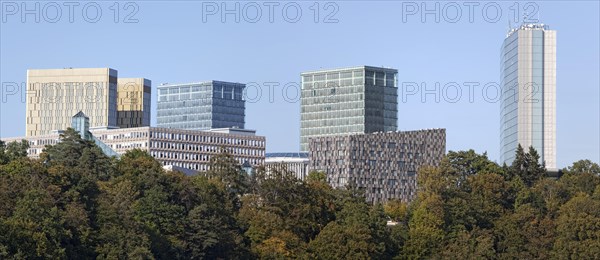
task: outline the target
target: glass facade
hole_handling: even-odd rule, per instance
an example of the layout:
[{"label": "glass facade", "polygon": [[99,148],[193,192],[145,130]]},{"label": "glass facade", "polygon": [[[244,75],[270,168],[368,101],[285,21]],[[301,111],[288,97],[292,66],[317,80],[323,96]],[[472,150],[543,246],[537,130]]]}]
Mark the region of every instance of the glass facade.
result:
[{"label": "glass facade", "polygon": [[556,81],[556,31],[548,30],[548,26],[535,24],[525,24],[520,27],[511,31],[505,39],[501,52],[501,77],[502,95],[500,111],[500,162],[510,165],[514,159],[516,150],[519,144],[526,149],[531,146],[539,152],[541,162],[545,162],[547,168],[552,169],[556,168],[555,161],[556,156],[555,137],[556,126],[555,109]]},{"label": "glass facade", "polygon": [[381,131],[396,131],[397,125],[397,70],[393,69],[362,66],[362,67],[349,68],[302,73],[301,108],[300,151],[307,151],[310,137],[329,136],[350,133],[369,133]]},{"label": "glass facade", "polygon": [[213,128],[229,128],[233,127],[244,128],[245,116],[245,102],[243,98],[243,92],[246,84],[215,81],[208,82],[172,85],[163,85],[158,87],[157,127],[196,130],[205,130]]}]

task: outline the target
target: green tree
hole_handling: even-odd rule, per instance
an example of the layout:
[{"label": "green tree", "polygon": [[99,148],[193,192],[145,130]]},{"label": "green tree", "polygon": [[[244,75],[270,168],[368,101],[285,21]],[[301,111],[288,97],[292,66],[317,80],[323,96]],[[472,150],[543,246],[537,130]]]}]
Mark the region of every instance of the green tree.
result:
[{"label": "green tree", "polygon": [[591,197],[590,195],[583,193],[579,193],[561,207],[558,219],[556,225],[557,238],[553,248],[554,256],[559,259],[600,259],[600,201]]},{"label": "green tree", "polygon": [[16,207],[12,216],[3,221],[2,225],[4,230],[3,237],[6,236],[3,240],[2,244],[6,246],[5,250],[16,258],[62,258],[66,257],[65,247],[60,243],[68,238],[69,234],[63,227],[63,222],[60,215],[60,210],[55,206],[54,201],[57,195],[50,191],[42,189],[32,189],[25,192],[23,197],[16,203]]},{"label": "green tree", "polygon": [[454,236],[446,239],[445,244],[439,256],[443,259],[492,259],[496,258],[496,254],[494,246],[494,239],[493,235],[490,231],[485,229],[483,230],[477,228],[469,232],[464,230],[459,232]]},{"label": "green tree", "polygon": [[546,172],[545,168],[544,163],[540,163],[540,157],[536,150],[532,147],[529,148],[529,152],[525,153],[522,147],[519,145],[517,149],[515,158],[509,170],[510,174],[508,175],[512,177],[517,177],[521,178],[526,185],[530,187],[538,180],[545,176]]},{"label": "green tree", "polygon": [[9,160],[6,154],[6,143],[4,141],[0,140],[0,165],[5,164],[6,164]]},{"label": "green tree", "polygon": [[4,142],[0,143],[0,164],[4,164],[9,161],[16,160],[20,158],[26,158],[28,154],[28,150],[30,146],[28,141],[23,139],[20,142],[14,141],[4,145]]},{"label": "green tree", "polygon": [[501,174],[503,169],[494,162],[489,160],[486,153],[478,154],[473,150],[469,150],[467,151],[459,151],[457,152],[451,151],[444,157],[440,166],[444,172],[451,174],[459,175],[461,180],[467,179],[466,177],[480,173],[496,173]]},{"label": "green tree", "polygon": [[395,254],[393,246],[389,237],[389,231],[386,227],[386,218],[383,209],[380,205],[372,207],[365,202],[364,197],[356,197],[350,196],[351,192],[341,192],[342,196],[347,196],[341,210],[337,212],[335,221],[330,222],[309,244],[309,251],[313,258],[326,259],[383,259],[390,258]]},{"label": "green tree", "polygon": [[580,160],[575,162],[570,166],[564,169],[563,170],[564,173],[588,173],[598,175],[600,175],[600,167],[598,164],[586,159],[587,160]]},{"label": "green tree", "polygon": [[184,237],[186,252],[186,258],[201,258],[218,259],[244,258],[248,255],[246,241],[242,235],[242,231],[235,218],[231,207],[224,207],[228,202],[226,194],[227,192],[221,182],[214,179],[209,179],[203,176],[192,176],[194,192],[198,197],[197,203],[188,213],[186,218],[185,225]]}]

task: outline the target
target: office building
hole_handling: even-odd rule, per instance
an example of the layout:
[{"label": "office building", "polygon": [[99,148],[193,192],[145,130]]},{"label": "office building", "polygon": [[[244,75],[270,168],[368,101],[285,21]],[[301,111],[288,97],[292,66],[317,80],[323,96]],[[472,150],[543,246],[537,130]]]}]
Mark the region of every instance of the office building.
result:
[{"label": "office building", "polygon": [[531,146],[536,149],[548,169],[556,169],[556,31],[550,30],[548,26],[543,24],[524,24],[517,28],[510,30],[505,39],[501,51],[501,81],[502,93],[500,105],[500,163],[511,164],[515,157],[516,148],[520,145],[525,149]]},{"label": "office building", "polygon": [[308,170],[309,162],[308,153],[305,152],[301,153],[267,153],[265,157],[265,169],[267,173],[274,170],[284,171],[288,171],[294,173],[295,177],[301,180],[305,180],[308,174]]},{"label": "office building", "polygon": [[438,166],[444,156],[446,147],[446,136],[445,129],[426,130],[395,132],[382,132],[366,134],[355,134],[335,136],[323,136],[310,139],[309,148],[310,170],[326,172],[328,183],[335,188],[343,188],[349,186],[364,190],[367,201],[373,203],[381,203],[393,199],[399,199],[403,201],[410,201],[415,198],[417,189],[417,173],[420,167],[427,166]]},{"label": "office building", "polygon": [[26,136],[48,135],[54,130],[61,130],[71,126],[71,117],[82,110],[90,119],[90,127],[100,126],[117,127],[117,71],[109,68],[70,68],[66,69],[56,69],[28,70],[27,75],[26,122]]},{"label": "office building", "polygon": [[118,78],[117,105],[117,123],[119,128],[126,128],[150,126],[151,114],[151,81],[144,78]]},{"label": "office building", "polygon": [[48,135],[55,131],[63,130],[70,126],[72,116],[81,111],[89,118],[91,128],[121,128],[149,126],[150,122],[151,81],[143,78],[127,78],[119,79],[117,70],[108,68],[68,68],[60,69],[28,70],[27,77],[26,122],[26,136]]},{"label": "office building", "polygon": [[245,102],[243,98],[243,92],[246,84],[217,81],[208,81],[199,83],[177,84],[173,85],[165,84],[158,87],[157,120],[157,126],[164,128],[184,129],[191,130],[205,130],[215,128],[238,128],[243,129],[245,120]]},{"label": "office building", "polygon": [[[139,127],[137,128],[109,129],[89,129],[93,137],[120,155],[129,150],[136,148],[146,151],[165,166],[171,165],[197,171],[204,171],[209,169],[210,159],[221,152],[222,148],[227,150],[240,164],[247,163],[254,167],[263,165],[265,156],[265,136],[256,136],[254,130],[244,130],[240,132],[236,129],[232,129],[226,133],[221,130],[215,132],[207,131],[186,130],[150,127]],[[60,143],[59,132],[55,133],[41,136],[10,138],[1,139],[6,142],[19,141],[24,138],[30,142],[28,153],[30,157],[37,158],[46,146]]]},{"label": "office building", "polygon": [[356,133],[369,133],[381,131],[397,131],[397,69],[361,66],[348,68],[307,72],[301,74],[302,87],[301,96],[300,151],[308,151],[309,139],[314,137]]}]

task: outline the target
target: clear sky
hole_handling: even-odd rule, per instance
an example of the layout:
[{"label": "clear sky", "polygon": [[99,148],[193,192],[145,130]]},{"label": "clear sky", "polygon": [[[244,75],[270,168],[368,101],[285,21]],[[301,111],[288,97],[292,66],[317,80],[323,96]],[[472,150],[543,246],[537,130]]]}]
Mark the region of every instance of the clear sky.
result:
[{"label": "clear sky", "polygon": [[[300,72],[320,69],[364,65],[393,67],[399,70],[399,131],[427,128],[447,128],[447,150],[475,149],[478,153],[486,151],[492,160],[498,160],[499,132],[499,104],[493,102],[494,91],[489,91],[492,98],[484,99],[481,89],[486,84],[499,82],[501,44],[507,32],[509,19],[521,19],[525,11],[557,31],[557,163],[562,168],[579,159],[600,160],[600,66],[599,16],[600,8],[598,1],[542,1],[526,7],[526,2],[495,2],[486,6],[486,2],[423,2],[363,1],[321,2],[317,8],[313,1],[299,1],[286,5],[287,15],[283,14],[285,2],[272,3],[266,2],[134,1],[129,7],[122,1],[117,8],[112,0],[84,7],[85,2],[70,7],[62,2],[52,5],[42,2],[2,2],[0,80],[3,84],[0,111],[0,137],[24,136],[25,130],[25,104],[18,95],[11,95],[10,82],[25,82],[27,69],[78,67],[108,67],[117,69],[120,77],[143,77],[151,79],[154,87],[162,83],[182,83],[212,79],[247,83],[254,82],[262,87],[262,95],[257,102],[246,102],[246,126],[267,137],[267,152],[293,152],[299,149],[299,102],[295,88],[288,88],[288,98],[282,96],[283,85],[300,83]],[[462,86],[462,97],[456,98],[455,88],[440,88],[440,102],[435,102],[435,95],[409,95],[402,99],[403,83],[422,83],[429,89],[435,89],[436,81],[442,86],[454,82]],[[223,7],[234,10],[236,2],[240,5],[238,11],[225,15],[226,20],[222,22]],[[469,82],[477,82],[471,103],[468,86]],[[152,125],[155,125],[156,91],[153,95]],[[39,10],[27,15],[22,9],[35,9],[35,3],[40,3]],[[269,82],[280,83],[269,95]],[[247,95],[254,100],[257,94],[255,87]],[[433,11],[421,18],[424,8]],[[101,16],[96,17],[96,8],[102,11]],[[261,16],[256,15],[257,5],[261,11]],[[37,13],[41,16],[38,24],[35,20]],[[296,8],[302,11],[296,18]]]}]

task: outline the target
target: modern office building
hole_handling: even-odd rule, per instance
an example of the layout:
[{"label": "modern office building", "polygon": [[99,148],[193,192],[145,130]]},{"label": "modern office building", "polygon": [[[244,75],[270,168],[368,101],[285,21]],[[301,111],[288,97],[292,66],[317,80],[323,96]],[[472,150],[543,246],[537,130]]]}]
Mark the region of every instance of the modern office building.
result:
[{"label": "modern office building", "polygon": [[300,151],[308,151],[309,139],[314,137],[356,133],[370,133],[380,131],[397,131],[397,69],[364,66],[356,67],[308,72],[301,74],[302,87],[301,94]]},{"label": "modern office building", "polygon": [[543,24],[524,24],[517,28],[510,30],[505,39],[501,51],[501,76],[502,98],[500,104],[500,163],[511,164],[514,159],[516,149],[519,144],[526,149],[531,146],[535,148],[548,169],[556,169],[556,31],[550,30],[548,26]]},{"label": "modern office building", "polygon": [[56,69],[28,70],[27,75],[26,122],[26,136],[48,135],[54,130],[61,130],[71,126],[71,117],[82,110],[90,119],[90,127],[100,126],[117,127],[117,71],[109,68],[70,68],[66,69]]},{"label": "modern office building", "polygon": [[28,70],[27,81],[26,116],[26,136],[48,135],[55,131],[63,130],[70,126],[72,116],[81,111],[89,118],[91,128],[103,127],[108,128],[150,126],[151,83],[148,79],[138,78],[119,79],[117,70],[108,68],[68,68],[60,69]]},{"label": "modern office building", "polygon": [[273,170],[278,170],[282,171],[284,170],[295,173],[296,178],[304,181],[308,174],[308,170],[309,162],[308,153],[304,152],[302,153],[267,153],[265,156],[265,169],[268,173]]},{"label": "modern office building", "polygon": [[445,129],[423,130],[399,132],[382,132],[366,134],[356,134],[310,138],[309,148],[310,170],[322,171],[326,173],[328,181],[333,188],[341,188],[351,186],[364,190],[368,202],[375,203],[385,202],[391,199],[400,199],[404,201],[410,201],[415,198],[417,187],[416,176],[420,167],[427,166],[438,166],[444,156],[446,147],[446,136]]},{"label": "modern office building", "polygon": [[245,102],[243,98],[244,84],[219,81],[209,81],[205,82],[182,84],[165,84],[158,87],[158,91],[157,127],[194,130],[205,130],[215,128],[238,128],[243,129],[245,120]]},{"label": "modern office building", "polygon": [[144,78],[118,78],[117,107],[117,123],[120,128],[125,128],[150,126],[151,114],[151,81]]},{"label": "modern office building", "polygon": [[[225,149],[241,164],[247,162],[254,167],[263,165],[265,156],[265,136],[256,136],[252,130],[246,130],[239,132],[232,128],[228,133],[218,132],[189,130],[149,127],[137,127],[139,128],[105,129],[89,129],[95,138],[120,155],[131,149],[137,148],[148,152],[165,166],[170,165],[181,167],[197,171],[209,170],[210,159],[221,152],[221,149]],[[24,138],[30,142],[29,157],[38,158],[46,145],[53,145],[60,142],[59,132],[47,135],[30,137],[7,138],[1,139],[6,142],[19,141]]]}]

